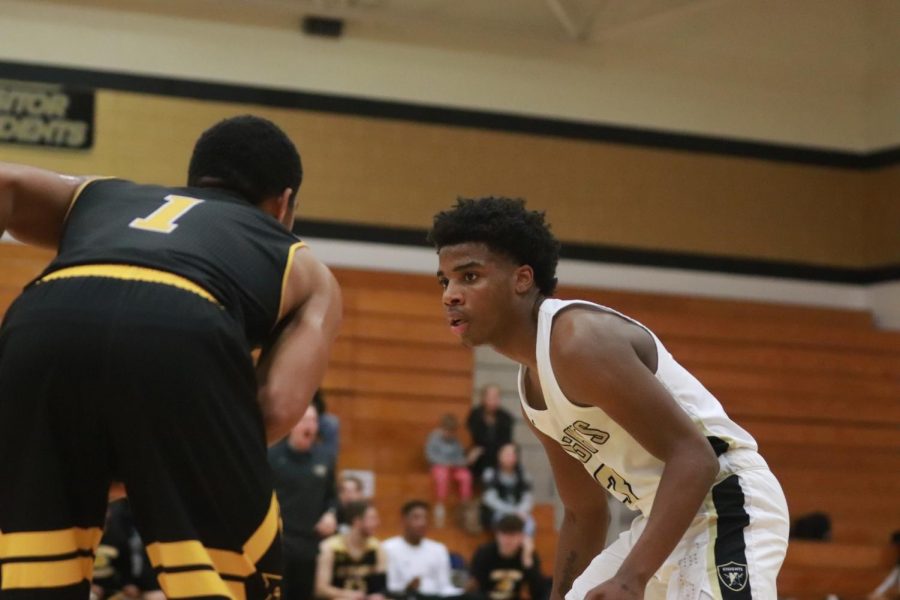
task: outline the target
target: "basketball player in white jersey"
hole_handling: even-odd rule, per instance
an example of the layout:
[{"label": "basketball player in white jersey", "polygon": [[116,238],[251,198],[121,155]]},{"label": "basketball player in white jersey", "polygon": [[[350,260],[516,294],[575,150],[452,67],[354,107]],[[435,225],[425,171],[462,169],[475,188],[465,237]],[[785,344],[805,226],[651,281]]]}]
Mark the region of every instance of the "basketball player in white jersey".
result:
[{"label": "basketball player in white jersey", "polygon": [[[460,200],[453,209],[436,214],[430,239],[438,250],[443,302],[451,330],[468,346],[488,345],[520,364],[519,389],[523,413],[547,451],[565,511],[557,551],[552,599],[767,600],[776,600],[776,578],[787,548],[788,514],[782,489],[759,454],[753,437],[728,418],[718,401],[668,353],[657,337],[643,325],[611,309],[587,302],[552,300],[559,246],[540,212],[528,211],[521,200],[487,198],[479,200]],[[637,513],[631,528],[604,550],[603,546],[609,519],[604,489]]]}]

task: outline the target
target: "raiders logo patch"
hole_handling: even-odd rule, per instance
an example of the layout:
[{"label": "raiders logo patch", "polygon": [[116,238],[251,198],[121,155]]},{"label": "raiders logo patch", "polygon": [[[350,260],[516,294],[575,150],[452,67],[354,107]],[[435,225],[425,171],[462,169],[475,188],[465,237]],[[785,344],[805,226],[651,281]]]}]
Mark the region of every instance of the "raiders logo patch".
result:
[{"label": "raiders logo patch", "polygon": [[747,583],[748,577],[748,572],[747,565],[738,563],[732,561],[722,565],[717,565],[718,576],[721,582],[729,589],[736,592],[743,590]]}]

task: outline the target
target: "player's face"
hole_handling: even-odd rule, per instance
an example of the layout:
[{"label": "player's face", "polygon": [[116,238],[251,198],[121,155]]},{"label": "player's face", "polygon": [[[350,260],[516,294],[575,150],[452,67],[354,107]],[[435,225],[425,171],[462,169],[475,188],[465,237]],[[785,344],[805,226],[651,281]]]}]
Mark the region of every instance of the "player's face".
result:
[{"label": "player's face", "polygon": [[373,507],[369,507],[366,511],[362,519],[362,529],[364,534],[368,536],[373,536],[380,523],[380,521],[377,510]]},{"label": "player's face", "polygon": [[524,541],[524,534],[521,532],[497,532],[496,537],[499,550],[502,556],[511,556],[517,553]]},{"label": "player's face", "polygon": [[514,469],[518,461],[517,452],[515,446],[511,444],[507,444],[498,451],[497,461],[500,467],[507,469]]},{"label": "player's face", "polygon": [[292,447],[298,450],[307,450],[312,446],[316,439],[318,432],[318,414],[314,406],[310,405],[303,417],[292,429],[289,434],[289,442]]},{"label": "player's face", "polygon": [[500,388],[494,385],[492,385],[485,388],[483,393],[482,402],[486,410],[491,413],[496,412],[501,404],[501,397]]},{"label": "player's face", "polygon": [[424,538],[428,527],[428,512],[425,508],[419,507],[409,512],[404,518],[404,525],[405,533],[410,537],[417,539]]},{"label": "player's face", "polygon": [[439,253],[439,263],[438,280],[444,291],[442,298],[446,317],[451,330],[467,347],[491,343],[502,328],[515,297],[516,266],[509,259],[493,252],[483,243],[468,242],[442,248]]}]

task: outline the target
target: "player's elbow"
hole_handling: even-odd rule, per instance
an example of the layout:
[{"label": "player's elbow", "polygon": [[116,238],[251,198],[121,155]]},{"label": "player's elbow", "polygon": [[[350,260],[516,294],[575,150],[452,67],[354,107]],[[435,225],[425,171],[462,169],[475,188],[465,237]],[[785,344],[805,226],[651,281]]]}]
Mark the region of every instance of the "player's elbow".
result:
[{"label": "player's elbow", "polygon": [[710,444],[704,439],[692,444],[689,450],[689,454],[692,467],[697,476],[707,482],[711,485],[717,477],[720,467],[718,459]]},{"label": "player's elbow", "polygon": [[302,418],[308,404],[308,399],[304,400],[295,393],[285,390],[280,391],[269,386],[264,386],[259,390],[258,397],[262,409],[264,425],[266,430],[267,437],[270,443],[278,440],[285,436]]}]

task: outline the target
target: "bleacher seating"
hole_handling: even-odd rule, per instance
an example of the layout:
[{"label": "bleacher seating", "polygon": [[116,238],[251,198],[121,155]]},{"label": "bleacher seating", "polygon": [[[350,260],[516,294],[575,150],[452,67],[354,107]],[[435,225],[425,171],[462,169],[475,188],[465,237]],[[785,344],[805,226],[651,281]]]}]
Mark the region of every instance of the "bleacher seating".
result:
[{"label": "bleacher seating", "polygon": [[[720,399],[728,412],[759,440],[761,451],[784,486],[793,516],[820,510],[832,516],[833,543],[793,542],[779,582],[782,594],[799,600],[818,599],[832,591],[845,600],[864,597],[888,569],[887,538],[900,524],[900,366],[900,333],[876,330],[867,312],[624,292],[563,288],[559,296],[590,299],[622,310],[654,329],[678,359]],[[473,361],[471,352],[460,346],[442,321],[439,289],[433,277],[337,269],[345,297],[345,323],[324,385],[330,409],[342,419],[341,467],[374,470],[384,535],[392,535],[399,530],[399,506],[410,497],[432,497],[422,444],[442,413],[451,412],[464,419],[471,402]],[[0,248],[0,304],[3,311],[25,282],[43,267],[50,253],[4,243]],[[555,552],[551,506],[538,506],[538,550],[548,562]],[[470,536],[450,525],[432,533],[466,558],[483,538]]]}]

